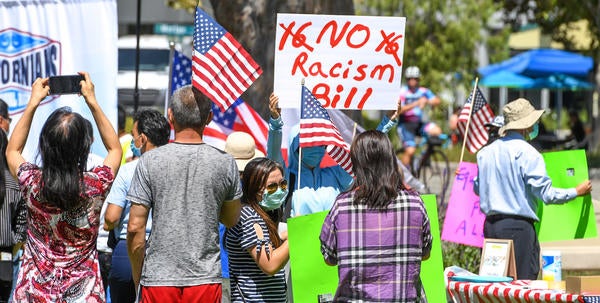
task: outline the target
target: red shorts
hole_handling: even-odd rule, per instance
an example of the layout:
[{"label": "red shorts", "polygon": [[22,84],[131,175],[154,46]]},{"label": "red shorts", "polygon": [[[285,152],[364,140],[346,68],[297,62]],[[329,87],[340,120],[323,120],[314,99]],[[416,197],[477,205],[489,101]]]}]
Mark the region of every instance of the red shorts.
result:
[{"label": "red shorts", "polygon": [[222,287],[220,283],[208,284],[203,285],[182,287],[166,286],[142,286],[140,303],[151,303],[155,302],[166,303],[199,303],[210,302],[221,303],[222,297]]}]

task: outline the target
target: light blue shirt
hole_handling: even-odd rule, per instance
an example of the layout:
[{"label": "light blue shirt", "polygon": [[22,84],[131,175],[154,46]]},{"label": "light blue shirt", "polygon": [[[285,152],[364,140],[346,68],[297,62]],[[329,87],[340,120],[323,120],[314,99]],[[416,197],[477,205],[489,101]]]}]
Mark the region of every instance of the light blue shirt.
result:
[{"label": "light blue shirt", "polygon": [[304,215],[331,209],[332,205],[339,193],[349,188],[353,182],[353,178],[338,165],[324,168],[319,167],[309,168],[298,159],[299,139],[298,132],[300,128],[293,128],[290,135],[291,136],[288,150],[288,164],[286,168],[281,151],[283,121],[280,116],[278,119],[270,119],[269,124],[269,130],[267,144],[267,157],[279,163],[285,168],[286,174],[286,179],[290,181],[290,173],[297,174],[299,165],[301,165],[300,174],[300,186],[297,185],[297,176],[294,183],[289,185],[296,187],[291,199],[292,207],[291,212],[291,216]]},{"label": "light blue shirt", "polygon": [[[126,197],[128,191],[138,162],[138,160],[136,159],[121,166],[113,183],[110,191],[106,199],[107,203],[116,205],[123,208],[119,223],[115,225],[115,233],[120,240],[125,240],[127,235],[127,228],[131,203]],[[152,223],[152,214],[150,210],[146,227],[146,240],[150,234]]]},{"label": "light blue shirt", "polygon": [[561,204],[573,199],[577,196],[575,188],[561,189],[552,187],[552,182],[547,174],[545,163],[541,154],[525,140],[523,136],[516,132],[509,131],[506,136],[502,137],[480,150],[477,155],[478,172],[479,176],[474,185],[475,192],[479,194],[481,211],[486,215],[503,214],[521,216],[539,221],[537,214],[537,199],[541,200],[546,204]]}]

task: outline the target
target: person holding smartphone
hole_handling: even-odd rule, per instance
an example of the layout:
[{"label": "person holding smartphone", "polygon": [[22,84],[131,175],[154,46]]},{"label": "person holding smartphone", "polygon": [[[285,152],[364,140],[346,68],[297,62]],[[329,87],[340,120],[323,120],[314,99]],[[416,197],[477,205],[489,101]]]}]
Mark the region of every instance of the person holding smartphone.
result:
[{"label": "person holding smartphone", "polygon": [[97,102],[93,84],[88,73],[80,72],[84,79],[80,82],[81,93],[93,116],[105,147],[108,152],[102,165],[86,172],[86,165],[92,141],[89,125],[84,118],[67,107],[58,108],[48,117],[41,130],[38,149],[44,167],[25,161],[22,154],[35,113],[42,100],[50,93],[49,78],[38,78],[33,82],[31,97],[21,117],[15,126],[7,147],[6,156],[11,174],[18,179],[20,189],[26,200],[28,209],[27,232],[23,261],[13,298],[14,302],[30,302],[34,301],[55,302],[105,302],[105,295],[100,274],[96,245],[96,240],[100,223],[100,210],[120,164],[122,151],[115,130]]}]

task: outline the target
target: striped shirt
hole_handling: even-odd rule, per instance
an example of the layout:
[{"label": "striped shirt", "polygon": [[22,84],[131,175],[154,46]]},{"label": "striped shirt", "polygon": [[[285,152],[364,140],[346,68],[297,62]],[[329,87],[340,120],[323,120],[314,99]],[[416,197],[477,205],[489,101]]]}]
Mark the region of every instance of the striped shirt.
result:
[{"label": "striped shirt", "polygon": [[422,256],[429,254],[432,243],[429,222],[424,205],[416,191],[401,190],[396,198],[385,211],[370,209],[363,205],[353,206],[355,191],[346,192],[338,196],[322,227],[320,238],[322,255],[329,264],[338,264],[339,282],[334,302],[427,302],[421,285],[419,276]]},{"label": "striped shirt", "polygon": [[[241,211],[239,222],[233,228],[229,228],[225,234],[225,245],[229,255],[229,270],[231,285],[231,302],[286,302],[286,287],[284,273],[283,269],[271,277],[263,273],[247,250],[267,243],[272,245],[269,235],[266,223],[251,206],[244,205]],[[263,230],[264,240],[260,241],[254,228],[254,223],[258,223]]]},{"label": "striped shirt", "polygon": [[0,248],[12,248],[13,245],[19,242],[24,242],[26,235],[26,225],[27,207],[19,189],[18,185],[15,180],[7,169],[5,169],[4,173],[6,193],[0,211]]}]

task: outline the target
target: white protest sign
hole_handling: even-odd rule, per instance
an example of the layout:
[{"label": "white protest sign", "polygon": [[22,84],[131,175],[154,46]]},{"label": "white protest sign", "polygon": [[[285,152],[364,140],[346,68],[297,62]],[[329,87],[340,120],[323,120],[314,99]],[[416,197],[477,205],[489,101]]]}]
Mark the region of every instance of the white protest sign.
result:
[{"label": "white protest sign", "polygon": [[300,108],[301,80],[305,79],[305,84],[325,108],[350,109],[364,109],[379,110],[396,108],[401,81],[405,31],[405,17],[344,16],[329,15],[278,14],[275,47],[274,80],[274,91],[280,98],[280,106],[286,108]]},{"label": "white protest sign", "polygon": [[[8,104],[13,128],[27,105],[31,92],[31,84],[39,77],[44,78],[52,76],[76,74],[80,71],[88,71],[95,86],[96,97],[102,109],[115,127],[117,120],[117,38],[118,29],[116,0],[87,1],[83,0],[59,0],[55,1],[0,1],[0,98]],[[83,98],[76,95],[52,95],[45,98],[37,109],[23,154],[27,161],[34,161],[36,155],[40,131],[48,116],[58,107],[68,106],[92,122],[93,118]],[[96,126],[94,128],[94,142],[91,149],[97,155],[107,155]]]}]

